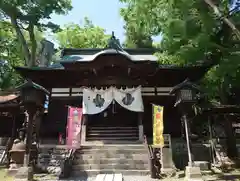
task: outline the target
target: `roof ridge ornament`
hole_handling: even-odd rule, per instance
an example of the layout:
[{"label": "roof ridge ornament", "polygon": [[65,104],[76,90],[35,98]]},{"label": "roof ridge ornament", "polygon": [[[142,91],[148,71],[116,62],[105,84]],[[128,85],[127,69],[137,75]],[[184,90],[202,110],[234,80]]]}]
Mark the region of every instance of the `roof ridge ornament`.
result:
[{"label": "roof ridge ornament", "polygon": [[114,31],[112,31],[112,35],[110,39],[108,40],[108,44],[107,48],[111,48],[117,50],[115,51],[120,51],[125,52],[120,43],[119,39],[116,38],[114,34]]}]

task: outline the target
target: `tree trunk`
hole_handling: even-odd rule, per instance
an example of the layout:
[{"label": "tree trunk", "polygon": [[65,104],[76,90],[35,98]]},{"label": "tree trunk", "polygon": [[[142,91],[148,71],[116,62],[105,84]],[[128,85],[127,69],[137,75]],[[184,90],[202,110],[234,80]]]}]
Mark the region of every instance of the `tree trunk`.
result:
[{"label": "tree trunk", "polygon": [[29,62],[31,57],[28,47],[25,37],[24,37],[22,32],[18,24],[17,25],[17,21],[16,18],[11,16],[10,19],[11,17],[11,22],[16,32],[19,43],[22,45],[22,49],[24,56],[25,60],[25,64],[26,66],[30,64],[27,63]]},{"label": "tree trunk", "polygon": [[[224,129],[226,136],[227,154],[229,157],[230,158],[236,158],[238,155],[236,143],[236,137],[235,137],[232,125],[232,121],[229,116],[225,114],[224,117]],[[225,84],[225,80],[223,80],[223,82],[220,87],[220,98],[221,104],[226,105],[228,104],[228,101],[226,95],[227,93],[223,90],[226,90],[223,88],[227,85],[223,85]]]},{"label": "tree trunk", "polygon": [[34,29],[34,24],[30,22],[29,21],[29,25],[28,30],[31,43],[31,55],[30,59],[29,66],[32,67],[36,65],[36,55],[37,43],[35,38]]}]

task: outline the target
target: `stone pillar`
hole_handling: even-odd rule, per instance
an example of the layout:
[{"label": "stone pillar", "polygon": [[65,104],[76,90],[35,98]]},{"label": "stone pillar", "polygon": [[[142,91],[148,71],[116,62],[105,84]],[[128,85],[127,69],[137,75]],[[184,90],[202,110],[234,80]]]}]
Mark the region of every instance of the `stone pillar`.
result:
[{"label": "stone pillar", "polygon": [[185,135],[187,143],[188,155],[189,163],[188,161],[188,166],[186,166],[185,175],[185,180],[195,180],[195,179],[199,181],[203,181],[200,168],[199,166],[195,166],[194,163],[192,155],[191,142],[190,138],[189,137],[191,133],[190,132],[189,121],[187,117],[187,114],[184,114],[183,117],[185,128]]},{"label": "stone pillar", "polygon": [[140,112],[138,114],[138,122],[139,136],[139,141],[142,142],[144,141],[144,137],[143,122],[143,114],[144,113]]}]

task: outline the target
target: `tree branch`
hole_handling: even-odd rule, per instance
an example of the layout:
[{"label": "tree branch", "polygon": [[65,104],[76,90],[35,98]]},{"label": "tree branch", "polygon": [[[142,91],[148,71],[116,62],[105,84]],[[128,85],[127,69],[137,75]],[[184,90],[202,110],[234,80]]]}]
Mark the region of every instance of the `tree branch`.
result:
[{"label": "tree branch", "polygon": [[28,65],[28,63],[30,59],[30,54],[27,44],[25,37],[24,37],[22,32],[17,22],[16,18],[15,18],[12,16],[10,16],[11,22],[16,32],[18,40],[22,45],[22,50],[24,55],[25,61],[25,65]]},{"label": "tree branch", "polygon": [[212,1],[213,0],[204,0],[213,10],[216,15],[221,19],[223,19],[223,20],[232,30],[236,35],[240,41],[240,32],[231,20],[230,21],[227,17],[223,16],[219,9]]},{"label": "tree branch", "polygon": [[18,26],[22,29],[27,31],[28,29],[24,27],[21,23],[18,23]]},{"label": "tree branch", "polygon": [[28,30],[31,43],[31,58],[29,64],[31,67],[36,65],[36,54],[37,44],[34,32],[34,25],[30,20]]}]

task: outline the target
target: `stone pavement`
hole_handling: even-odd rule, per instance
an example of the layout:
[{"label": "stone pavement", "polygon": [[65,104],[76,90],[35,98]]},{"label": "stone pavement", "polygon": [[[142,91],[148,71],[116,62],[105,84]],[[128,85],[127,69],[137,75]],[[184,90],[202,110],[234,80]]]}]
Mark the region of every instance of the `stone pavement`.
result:
[{"label": "stone pavement", "polygon": [[[206,181],[240,181],[240,170],[229,173],[223,173],[218,175],[216,174],[207,174],[203,175],[203,179]],[[151,179],[149,175],[145,176],[127,175],[123,175],[123,181],[184,181],[184,178],[177,178],[175,177],[163,179]],[[35,177],[37,181],[95,181],[95,178],[97,177],[91,177],[85,178],[81,177],[69,179],[60,179],[60,180],[55,177],[47,175],[37,175],[39,176]]]},{"label": "stone pavement", "polygon": [[[138,176],[132,175],[134,176],[128,175],[127,176],[123,176],[123,181],[184,181],[184,178],[173,178],[157,179],[153,179],[149,177],[151,176]],[[36,179],[39,181],[95,181],[95,179],[96,177],[81,178],[81,177],[69,179],[57,179],[44,177],[40,179]],[[240,180],[231,178],[232,177],[226,178],[217,178],[217,176],[203,176],[204,180],[207,181],[240,181]]]}]

